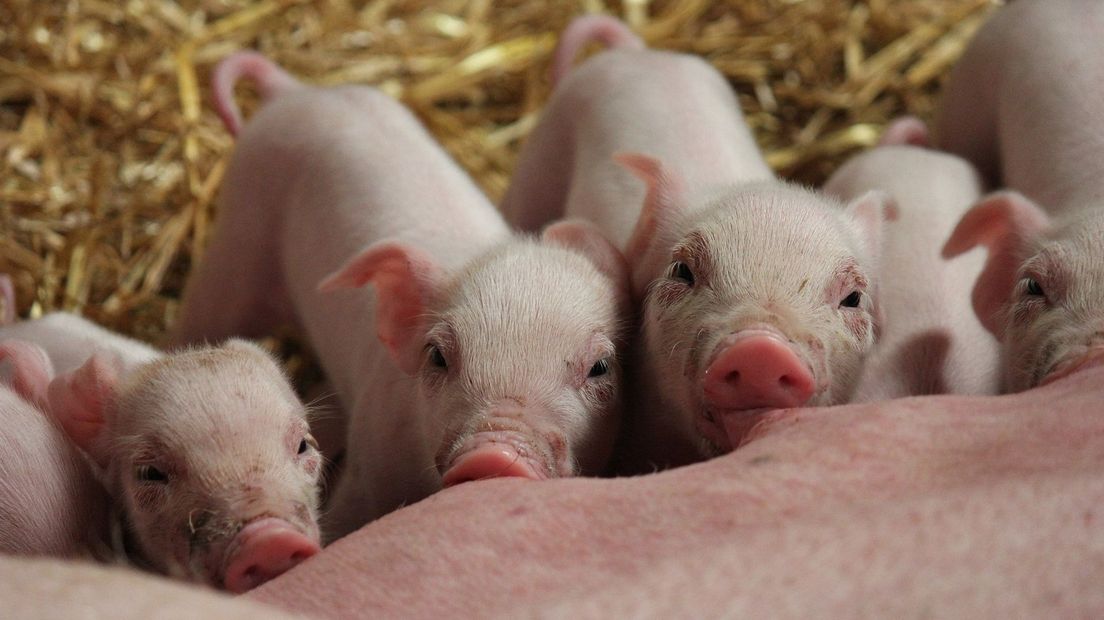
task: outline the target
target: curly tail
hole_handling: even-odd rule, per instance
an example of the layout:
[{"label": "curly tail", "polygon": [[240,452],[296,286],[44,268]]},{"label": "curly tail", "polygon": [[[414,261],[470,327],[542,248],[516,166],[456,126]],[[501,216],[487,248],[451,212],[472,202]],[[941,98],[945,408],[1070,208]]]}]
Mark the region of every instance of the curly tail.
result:
[{"label": "curly tail", "polygon": [[554,85],[558,84],[568,73],[579,51],[587,44],[594,41],[599,41],[609,48],[641,50],[645,48],[644,42],[621,21],[611,16],[595,14],[575,18],[566,28],[561,36],[553,55],[551,74]]},{"label": "curly tail", "polygon": [[239,51],[222,60],[213,71],[211,79],[215,109],[228,131],[235,136],[241,131],[242,119],[240,111],[233,99],[233,87],[243,75],[255,83],[264,101],[268,101],[286,90],[302,86],[297,80],[262,54],[254,51]]}]

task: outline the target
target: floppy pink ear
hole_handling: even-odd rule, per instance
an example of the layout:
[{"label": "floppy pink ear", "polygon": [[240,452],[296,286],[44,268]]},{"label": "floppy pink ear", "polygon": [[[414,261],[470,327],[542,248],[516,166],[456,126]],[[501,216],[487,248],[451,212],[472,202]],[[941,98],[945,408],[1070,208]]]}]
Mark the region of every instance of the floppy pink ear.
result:
[{"label": "floppy pink ear", "polygon": [[845,213],[857,226],[860,238],[869,259],[874,266],[880,263],[885,222],[895,220],[897,216],[897,206],[895,200],[887,193],[876,189],[865,193],[856,198],[845,207]]},{"label": "floppy pink ear", "polygon": [[1023,253],[1028,240],[1043,233],[1050,225],[1048,216],[1029,199],[1014,191],[1002,191],[985,197],[964,215],[945,244],[942,252],[943,258],[952,258],[980,245],[988,247],[988,258],[973,290],[972,299],[975,312],[983,325],[998,338],[1003,338],[1004,325],[1002,310],[1012,296],[1017,272],[1025,257]]},{"label": "floppy pink ear", "polygon": [[377,290],[377,334],[382,343],[386,346],[397,366],[408,374],[415,374],[420,366],[421,342],[424,332],[422,320],[427,311],[440,279],[440,271],[433,258],[422,250],[394,241],[381,241],[367,248],[321,282],[318,288],[322,292],[361,287],[370,282]]},{"label": "floppy pink ear", "polygon": [[54,373],[52,364],[46,352],[40,346],[21,340],[12,339],[0,342],[0,362],[7,360],[12,368],[10,379],[12,389],[22,398],[34,404],[45,412],[48,407],[48,387]]},{"label": "floppy pink ear", "polygon": [[613,156],[615,161],[647,184],[647,193],[642,210],[624,253],[626,260],[633,262],[640,260],[652,243],[661,225],[669,221],[682,207],[681,203],[683,190],[681,179],[671,171],[665,168],[658,159],[636,153],[618,153]]},{"label": "floppy pink ear", "polygon": [[79,368],[53,378],[48,387],[49,414],[56,420],[73,443],[102,467],[106,467],[109,457],[105,443],[106,433],[115,400],[121,363],[116,357],[96,352]]},{"label": "floppy pink ear", "polygon": [[578,252],[588,258],[598,270],[611,280],[621,301],[626,302],[630,299],[629,269],[622,253],[592,223],[581,220],[566,220],[550,224],[541,235],[542,240],[560,245]]}]

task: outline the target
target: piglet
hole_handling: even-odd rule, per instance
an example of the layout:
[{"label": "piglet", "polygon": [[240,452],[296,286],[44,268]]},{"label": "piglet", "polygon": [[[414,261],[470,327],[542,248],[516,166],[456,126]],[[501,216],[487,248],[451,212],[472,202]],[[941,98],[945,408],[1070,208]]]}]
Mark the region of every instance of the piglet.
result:
[{"label": "piglet", "polygon": [[317,485],[322,460],[310,435],[304,408],[274,360],[258,346],[235,339],[223,345],[162,354],[143,344],[112,333],[74,315],[58,313],[0,328],[2,346],[37,347],[57,374],[47,381],[33,374],[20,380],[25,394],[43,403],[70,441],[83,452],[115,503],[115,548],[136,563],[167,574],[241,592],[283,572],[318,551]]},{"label": "piglet", "polygon": [[945,246],[948,257],[980,244],[987,247],[990,255],[973,292],[973,305],[982,323],[1003,341],[1003,389],[1020,391],[1104,361],[1104,178],[1099,163],[1104,154],[1104,131],[1099,111],[1104,73],[1104,58],[1098,36],[1104,29],[1104,4],[1077,0],[1022,0],[999,9],[973,40],[952,73],[946,88],[936,126],[938,146],[971,159],[993,181],[1009,189],[986,197],[964,217]]},{"label": "piglet", "polygon": [[[873,280],[884,196],[865,195],[846,205],[776,179],[759,153],[729,86],[718,72],[697,57],[647,50],[623,24],[604,15],[577,18],[567,28],[555,53],[558,82],[542,119],[524,147],[502,209],[518,224],[531,227],[560,215],[589,218],[621,246],[631,267],[632,292],[642,307],[643,332],[634,352],[632,427],[625,429],[625,470],[637,470],[689,462],[731,450],[762,413],[776,408],[841,403],[849,398],[874,338]],[[568,74],[565,66],[582,46],[597,39],[614,45]]]},{"label": "piglet", "polygon": [[927,394],[993,394],[999,390],[998,343],[981,324],[970,306],[969,295],[985,259],[979,251],[950,261],[941,256],[942,246],[965,211],[980,197],[980,180],[972,165],[958,157],[927,148],[926,126],[916,118],[906,116],[890,124],[878,147],[849,159],[823,186],[826,193],[847,201],[871,190],[883,191],[894,197],[894,218],[885,224],[882,257],[879,269],[879,294],[882,317],[879,341],[865,364],[853,401],[864,402]]},{"label": "piglet", "polygon": [[216,106],[227,119],[239,118],[229,85],[244,75],[258,84],[265,103],[242,130],[222,188],[220,222],[204,259],[188,283],[174,337],[179,343],[266,332],[289,318],[302,325],[348,416],[344,471],[331,496],[324,526],[327,538],[334,539],[406,503],[414,502],[445,486],[501,475],[540,479],[601,472],[610,455],[620,412],[619,348],[625,332],[628,303],[626,267],[617,248],[586,224],[565,221],[548,227],[538,238],[513,235],[493,206],[402,105],[371,87],[353,86],[319,89],[297,83],[278,67],[255,53],[238,53],[221,62],[214,75]]},{"label": "piglet", "polygon": [[24,555],[49,555],[65,557],[101,557],[108,541],[107,493],[95,478],[90,467],[38,405],[44,396],[52,370],[43,350],[28,343],[11,341],[0,344],[0,359],[4,366],[4,381],[0,383],[0,452],[5,456],[0,461],[0,553]]}]

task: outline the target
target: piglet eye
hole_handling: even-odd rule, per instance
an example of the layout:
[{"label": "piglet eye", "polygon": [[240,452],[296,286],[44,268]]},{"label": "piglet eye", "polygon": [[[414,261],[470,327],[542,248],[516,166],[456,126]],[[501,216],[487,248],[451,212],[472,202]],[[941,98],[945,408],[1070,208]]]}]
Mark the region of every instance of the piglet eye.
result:
[{"label": "piglet eye", "polygon": [[307,452],[308,448],[312,448],[318,451],[318,444],[316,440],[312,435],[308,433],[301,441],[298,448],[298,454],[303,454]]},{"label": "piglet eye", "polygon": [[435,367],[443,369],[447,369],[447,363],[440,347],[430,344],[432,345],[428,345],[429,353],[429,362]]},{"label": "piglet eye", "polygon": [[855,308],[859,306],[861,299],[861,293],[858,291],[854,291],[851,293],[840,302],[840,307]]},{"label": "piglet eye", "polygon": [[135,476],[138,481],[154,483],[167,483],[168,479],[167,475],[161,470],[151,465],[140,465],[136,467]]},{"label": "piglet eye", "polygon": [[590,369],[587,376],[589,378],[594,378],[606,375],[609,371],[609,363],[607,359],[599,359]]},{"label": "piglet eye", "polygon": [[1032,278],[1028,278],[1026,281],[1026,285],[1025,290],[1028,295],[1033,296],[1045,296],[1044,291],[1038,281]]},{"label": "piglet eye", "polygon": [[670,278],[681,281],[689,286],[693,286],[695,282],[695,278],[693,273],[689,266],[685,263],[680,261],[673,264],[670,271]]}]

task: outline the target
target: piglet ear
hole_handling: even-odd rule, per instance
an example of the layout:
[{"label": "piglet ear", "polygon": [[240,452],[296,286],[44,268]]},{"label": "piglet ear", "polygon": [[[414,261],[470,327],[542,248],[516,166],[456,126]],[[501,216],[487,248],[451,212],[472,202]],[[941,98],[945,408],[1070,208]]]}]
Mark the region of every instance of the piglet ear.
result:
[{"label": "piglet ear", "polygon": [[681,179],[672,171],[668,169],[657,159],[639,153],[617,153],[612,157],[615,161],[647,184],[647,192],[642,210],[632,234],[625,249],[624,256],[630,263],[641,260],[655,238],[660,228],[682,209],[683,188]]},{"label": "piglet ear", "polygon": [[991,194],[972,207],[962,218],[943,247],[943,258],[952,258],[982,244],[988,248],[988,258],[973,290],[972,299],[975,311],[982,324],[998,338],[1003,338],[1004,324],[1001,313],[1013,294],[1017,271],[1025,258],[1023,254],[1028,240],[1045,232],[1050,226],[1049,218],[1036,204],[1017,192],[1005,191]]},{"label": "piglet ear", "polygon": [[429,254],[421,250],[398,242],[384,241],[370,246],[322,281],[318,288],[322,292],[361,287],[370,282],[377,290],[377,335],[389,351],[396,364],[407,374],[415,374],[419,368],[424,332],[422,323],[441,277],[439,267]]},{"label": "piglet ear", "polygon": [[541,239],[576,251],[588,258],[600,272],[611,280],[620,301],[627,302],[630,298],[629,270],[623,254],[591,223],[580,220],[564,220],[550,225],[542,232]]},{"label": "piglet ear", "polygon": [[893,121],[887,126],[878,143],[879,146],[896,145],[909,145],[926,148],[930,147],[930,137],[927,125],[921,120],[914,116],[901,116]]},{"label": "piglet ear", "polygon": [[884,226],[887,221],[897,220],[898,210],[895,200],[886,192],[875,190],[864,193],[845,206],[845,213],[857,226],[858,233],[865,249],[869,261],[875,266],[880,262],[882,251],[882,242],[884,235]]},{"label": "piglet ear", "polygon": [[54,372],[50,358],[42,347],[26,341],[13,339],[0,342],[0,362],[7,361],[11,367],[8,380],[13,390],[22,398],[34,404],[44,411],[48,409],[48,388]]},{"label": "piglet ear", "polygon": [[106,467],[108,460],[107,447],[104,442],[106,429],[112,413],[121,371],[121,363],[116,357],[102,353],[95,353],[85,364],[75,370],[58,376],[51,381],[48,387],[49,414],[56,420],[73,443],[102,467]]}]

